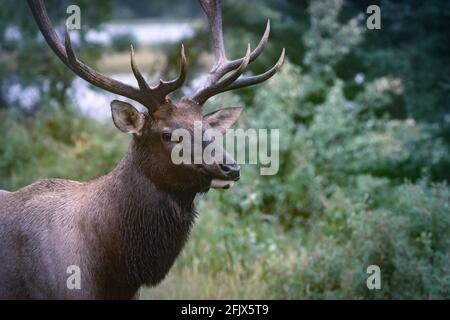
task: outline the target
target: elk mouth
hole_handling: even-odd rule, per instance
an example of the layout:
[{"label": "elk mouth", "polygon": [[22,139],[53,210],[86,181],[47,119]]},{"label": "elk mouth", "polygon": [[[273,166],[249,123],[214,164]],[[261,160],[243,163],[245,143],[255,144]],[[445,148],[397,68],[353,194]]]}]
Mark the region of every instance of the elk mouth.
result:
[{"label": "elk mouth", "polygon": [[197,168],[209,179],[210,183],[209,187],[215,189],[228,189],[232,187],[236,181],[240,180],[240,169],[239,165],[235,164],[230,165],[218,164],[208,166],[198,165]]},{"label": "elk mouth", "polygon": [[210,187],[214,189],[227,189],[231,188],[234,184],[236,182],[240,179],[240,175],[239,174],[237,175],[232,176],[234,177],[229,177],[232,179],[227,178],[223,179],[224,178],[217,178],[217,177],[212,179]]},{"label": "elk mouth", "polygon": [[226,180],[216,179],[212,179],[211,184],[211,188],[218,189],[228,189],[232,187],[234,185],[235,181],[233,180]]},{"label": "elk mouth", "polygon": [[209,188],[218,189],[227,189],[231,188],[234,184],[236,182],[240,179],[240,176],[236,176],[232,178],[231,179],[226,177],[214,175],[212,175],[205,170],[201,170],[206,177],[209,178],[210,182]]}]

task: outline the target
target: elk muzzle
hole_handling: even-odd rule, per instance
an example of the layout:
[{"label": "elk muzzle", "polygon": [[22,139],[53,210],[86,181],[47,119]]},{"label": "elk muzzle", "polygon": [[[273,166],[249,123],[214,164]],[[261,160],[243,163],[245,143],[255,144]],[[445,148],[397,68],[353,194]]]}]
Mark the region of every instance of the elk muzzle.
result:
[{"label": "elk muzzle", "polygon": [[229,153],[224,152],[222,161],[209,165],[205,165],[204,168],[212,178],[211,181],[211,187],[218,189],[227,189],[233,186],[235,182],[240,179],[240,165],[235,162],[228,154]]}]

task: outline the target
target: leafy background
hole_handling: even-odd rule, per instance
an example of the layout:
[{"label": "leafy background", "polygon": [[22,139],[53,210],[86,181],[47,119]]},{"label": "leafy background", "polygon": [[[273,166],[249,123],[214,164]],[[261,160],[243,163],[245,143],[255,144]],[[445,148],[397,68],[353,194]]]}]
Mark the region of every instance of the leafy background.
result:
[{"label": "leafy background", "polygon": [[[296,1],[292,0],[268,0],[248,1],[224,0],[224,19],[227,48],[232,57],[241,56],[247,42],[256,43],[269,17],[273,28],[269,44],[260,59],[252,64],[252,72],[264,71],[278,58],[280,48],[286,47],[287,59],[281,73],[265,84],[221,95],[209,103],[208,108],[239,104],[246,105],[246,114],[239,127],[280,128],[280,172],[274,176],[260,176],[258,166],[243,166],[242,178],[234,188],[225,192],[213,191],[197,200],[199,219],[189,242],[167,277],[158,287],[143,289],[142,298],[182,298],[383,299],[446,299],[450,297],[450,156],[449,152],[450,136],[450,43],[449,39],[450,3],[444,0],[373,1],[339,0]],[[117,132],[111,122],[99,122],[81,114],[71,101],[68,91],[74,77],[37,36],[37,29],[25,3],[1,0],[0,29],[0,189],[15,190],[38,179],[52,177],[87,180],[106,173],[114,167],[126,150],[129,138]],[[128,44],[135,41],[131,35],[118,37],[107,47],[85,40],[85,31],[111,20],[130,21],[137,19],[203,20],[197,1],[70,1],[82,7],[83,21],[79,51],[83,60],[107,72],[112,55],[122,52],[126,62]],[[204,72],[209,50],[208,34],[204,26],[197,27],[195,36],[185,40],[192,71],[190,80]],[[38,103],[26,108],[5,96],[12,83],[36,86],[41,94]],[[367,30],[365,10],[370,3],[381,6],[382,30]],[[162,71],[170,76],[176,72],[179,44],[159,48],[167,59]],[[382,273],[382,290],[368,290],[366,268],[373,264],[379,265]],[[63,21],[69,1],[48,0],[46,4],[55,23]],[[13,25],[21,31],[21,39],[6,38],[3,32]]]}]

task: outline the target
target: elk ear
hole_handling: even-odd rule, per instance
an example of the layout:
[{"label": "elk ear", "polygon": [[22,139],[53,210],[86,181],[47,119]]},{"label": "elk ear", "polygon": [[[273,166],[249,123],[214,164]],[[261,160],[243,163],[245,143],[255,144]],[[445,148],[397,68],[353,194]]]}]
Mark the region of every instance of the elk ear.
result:
[{"label": "elk ear", "polygon": [[232,127],[242,114],[243,108],[241,107],[235,107],[229,108],[220,109],[214,112],[204,115],[204,121],[207,121],[211,127],[223,133],[228,129]]},{"label": "elk ear", "polygon": [[136,109],[130,104],[117,100],[111,101],[112,118],[115,126],[121,131],[125,133],[131,133],[136,134],[140,136],[145,123],[145,116]]}]

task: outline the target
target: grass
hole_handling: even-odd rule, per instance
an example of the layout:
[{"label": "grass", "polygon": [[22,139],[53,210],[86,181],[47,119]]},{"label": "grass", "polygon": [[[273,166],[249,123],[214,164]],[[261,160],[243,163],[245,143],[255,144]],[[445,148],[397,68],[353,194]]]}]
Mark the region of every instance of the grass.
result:
[{"label": "grass", "polygon": [[219,212],[214,200],[221,191],[213,191],[198,201],[199,216],[191,236],[184,249],[167,276],[160,284],[153,288],[145,287],[141,290],[141,299],[259,299],[282,298],[277,291],[272,290],[273,282],[276,278],[272,276],[270,270],[274,268],[279,262],[275,259],[274,250],[261,245],[266,241],[258,239],[264,234],[270,244],[274,241],[279,243],[280,250],[276,255],[283,255],[282,259],[286,264],[296,263],[297,257],[291,247],[284,240],[276,225],[257,224],[257,217],[251,216],[239,218],[232,213]]},{"label": "grass", "polygon": [[194,260],[191,265],[184,266],[177,263],[163,282],[154,288],[144,288],[141,292],[141,299],[148,299],[152,300],[157,299],[267,299],[269,296],[267,285],[261,281],[261,268],[256,267],[253,275],[249,278],[243,277],[243,270],[237,265],[232,273],[225,271],[214,273],[206,273],[202,271],[197,263]]},{"label": "grass", "polygon": [[[262,261],[254,260],[250,265],[244,265],[238,261],[234,261],[232,255],[237,253],[220,253],[228,240],[221,236],[228,228],[226,220],[230,218],[224,216],[212,208],[214,202],[207,202],[210,197],[206,196],[205,203],[203,199],[199,205],[199,218],[194,228],[192,236],[181,255],[168,275],[159,285],[153,288],[145,287],[141,292],[141,299],[266,299],[270,298],[268,283],[262,281],[264,270]],[[219,264],[209,263],[217,254],[221,256]],[[264,255],[260,255],[259,259],[265,259]],[[200,256],[197,252],[203,252]],[[218,191],[210,191],[213,193]]]}]

